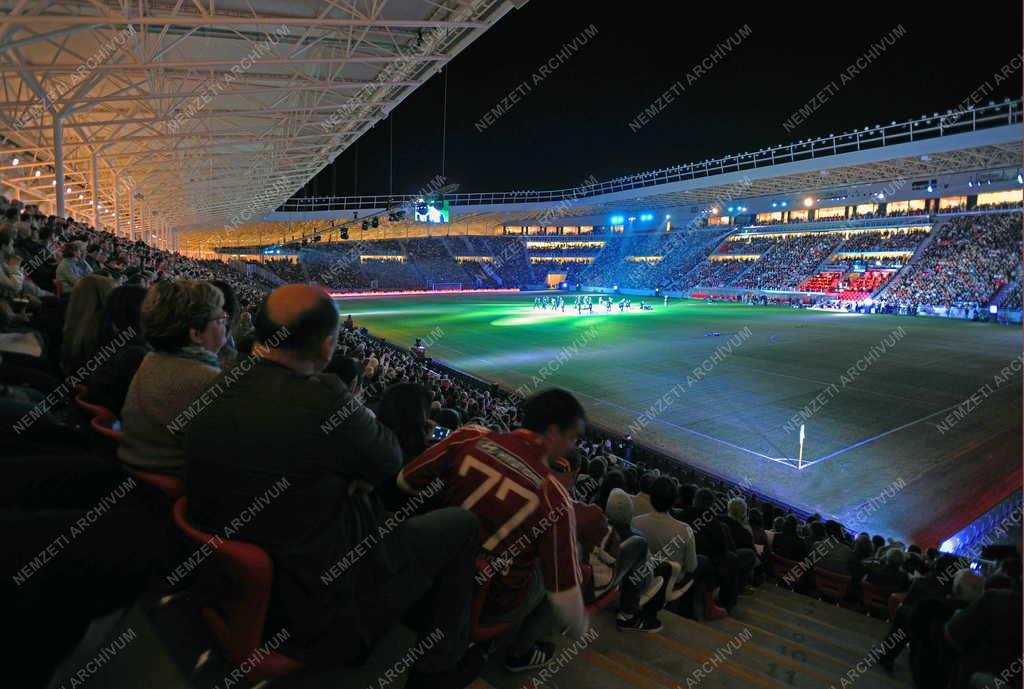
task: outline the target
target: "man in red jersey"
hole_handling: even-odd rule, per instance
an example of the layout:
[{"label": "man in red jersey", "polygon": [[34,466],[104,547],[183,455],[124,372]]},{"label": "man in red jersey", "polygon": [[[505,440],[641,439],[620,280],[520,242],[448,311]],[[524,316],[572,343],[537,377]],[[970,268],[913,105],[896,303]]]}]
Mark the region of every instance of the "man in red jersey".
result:
[{"label": "man in red jersey", "polygon": [[585,422],[584,409],[569,392],[551,388],[526,400],[522,427],[510,433],[496,433],[480,426],[465,426],[409,463],[398,476],[399,487],[412,494],[422,490],[439,478],[444,481],[440,502],[449,506],[461,506],[479,516],[482,552],[491,564],[481,576],[492,578],[482,618],[490,624],[524,620],[515,643],[511,644],[505,666],[514,672],[543,667],[554,655],[554,646],[539,640],[552,622],[550,612],[577,640],[587,632],[588,620],[583,603],[575,518],[570,496],[549,468],[573,449]]}]

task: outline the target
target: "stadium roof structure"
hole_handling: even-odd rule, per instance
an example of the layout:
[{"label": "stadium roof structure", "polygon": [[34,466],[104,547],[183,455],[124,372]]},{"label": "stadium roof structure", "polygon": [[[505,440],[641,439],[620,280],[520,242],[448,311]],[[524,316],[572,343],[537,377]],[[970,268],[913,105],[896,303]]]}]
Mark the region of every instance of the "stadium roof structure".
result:
[{"label": "stadium roof structure", "polygon": [[36,2],[5,0],[6,14],[0,14],[0,65],[4,96],[0,106],[0,176],[27,203],[37,203],[60,215],[92,216],[93,224],[119,229],[142,213],[164,231],[227,225],[232,218],[259,219],[280,204],[511,9],[528,0],[352,0],[343,4],[327,0],[141,0],[132,3],[107,0]]},{"label": "stadium roof structure", "polygon": [[[257,247],[281,247],[302,238],[315,242],[337,230],[357,230],[372,216],[380,223],[349,235],[352,241],[457,234],[501,234],[504,227],[545,226],[627,225],[632,230],[667,229],[662,217],[676,228],[697,226],[716,205],[725,214],[727,205],[739,203],[746,215],[772,211],[775,201],[804,202],[813,194],[812,205],[855,205],[885,198],[887,202],[977,194],[983,191],[1000,191],[1021,187],[1021,143],[1024,133],[1022,100],[1010,100],[975,108],[970,107],[749,152],[625,176],[587,186],[536,192],[445,193],[450,211],[450,224],[415,223],[408,212],[399,220],[393,211],[408,210],[421,197],[414,195],[314,197],[294,197],[261,220],[247,225],[188,233],[183,247],[194,253],[249,253]],[[612,216],[624,216],[628,223],[611,223]],[[817,223],[804,223],[801,227],[811,230]]]},{"label": "stadium roof structure", "polygon": [[[1017,100],[922,117],[734,155],[621,177],[587,186],[536,192],[474,193],[445,194],[454,214],[491,212],[503,216],[519,211],[522,225],[538,218],[573,218],[633,209],[657,209],[808,192],[881,182],[896,182],[897,189],[923,177],[1021,167],[1022,102]],[[266,220],[307,220],[351,217],[353,211],[361,216],[415,201],[415,196],[308,197],[291,199]]]}]

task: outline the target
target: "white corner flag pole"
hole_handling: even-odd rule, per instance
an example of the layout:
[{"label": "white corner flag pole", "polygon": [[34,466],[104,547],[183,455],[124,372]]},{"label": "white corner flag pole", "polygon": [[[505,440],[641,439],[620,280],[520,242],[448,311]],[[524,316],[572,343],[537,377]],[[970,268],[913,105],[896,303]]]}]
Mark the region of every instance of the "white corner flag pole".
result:
[{"label": "white corner flag pole", "polygon": [[798,469],[802,469],[802,460],[804,447],[805,433],[805,426],[802,424],[800,428],[800,432],[799,439],[800,443],[798,461]]}]

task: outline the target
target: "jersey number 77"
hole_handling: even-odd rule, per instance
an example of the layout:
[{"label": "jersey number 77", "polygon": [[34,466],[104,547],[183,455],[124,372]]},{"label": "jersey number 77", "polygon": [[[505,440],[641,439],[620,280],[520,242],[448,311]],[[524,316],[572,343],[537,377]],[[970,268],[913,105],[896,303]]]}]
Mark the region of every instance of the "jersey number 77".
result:
[{"label": "jersey number 77", "polygon": [[458,469],[459,476],[467,477],[471,471],[482,473],[484,478],[477,488],[464,499],[461,506],[465,509],[473,511],[473,507],[485,496],[493,492],[493,499],[500,501],[506,500],[510,493],[522,497],[526,502],[516,511],[481,546],[489,552],[493,551],[505,538],[528,518],[539,507],[540,501],[536,493],[525,488],[508,477],[503,477],[501,472],[470,455],[466,455]]}]

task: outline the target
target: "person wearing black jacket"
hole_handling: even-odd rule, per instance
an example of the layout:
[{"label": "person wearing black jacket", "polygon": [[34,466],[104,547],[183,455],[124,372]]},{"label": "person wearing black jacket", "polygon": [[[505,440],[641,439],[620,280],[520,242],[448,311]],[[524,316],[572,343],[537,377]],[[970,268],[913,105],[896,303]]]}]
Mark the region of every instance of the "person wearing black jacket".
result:
[{"label": "person wearing black jacket", "polygon": [[758,563],[758,559],[752,532],[747,523],[747,505],[744,499],[739,497],[734,497],[728,501],[727,512],[721,519],[729,533],[733,546],[732,550],[736,572],[736,586],[738,591],[742,591],[750,583],[754,569]]},{"label": "person wearing black jacket", "polygon": [[252,542],[266,549],[275,563],[274,586],[266,630],[289,629],[289,652],[310,664],[348,664],[365,658],[375,644],[413,605],[420,616],[415,627],[431,637],[411,673],[408,687],[462,687],[479,672],[479,659],[463,658],[468,642],[468,622],[476,553],[479,546],[479,522],[473,514],[455,506],[420,516],[387,519],[373,488],[395,476],[403,464],[402,449],[394,433],[375,419],[336,376],[322,373],[336,348],[339,320],[335,307],[323,291],[304,285],[286,285],[275,290],[265,301],[255,321],[255,355],[221,372],[185,427],[186,487],[189,520],[212,535]]},{"label": "person wearing black jacket", "polygon": [[737,569],[736,557],[730,532],[719,516],[719,503],[710,489],[701,488],[695,494],[692,508],[688,510],[672,510],[673,516],[689,524],[694,532],[697,554],[709,558],[715,575],[714,579],[719,588],[718,604],[727,610],[735,605],[738,593],[737,584]]}]

